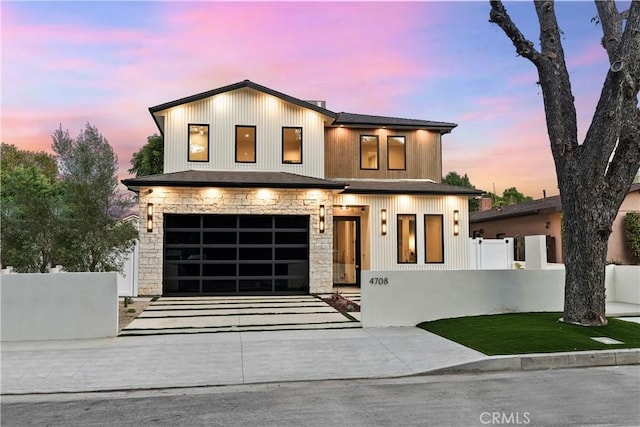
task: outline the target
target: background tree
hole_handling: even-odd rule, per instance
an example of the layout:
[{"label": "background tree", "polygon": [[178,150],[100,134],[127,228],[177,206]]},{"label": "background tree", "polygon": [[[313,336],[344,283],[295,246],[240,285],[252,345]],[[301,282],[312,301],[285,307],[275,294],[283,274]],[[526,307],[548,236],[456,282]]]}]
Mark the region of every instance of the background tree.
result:
[{"label": "background tree", "polygon": [[130,162],[133,167],[127,171],[136,175],[137,177],[163,173],[164,151],[164,145],[162,137],[156,134],[154,134],[148,137],[147,142],[138,152],[134,153]]},{"label": "background tree", "polygon": [[121,270],[125,257],[132,249],[138,232],[132,224],[121,220],[131,205],[131,200],[117,191],[117,158],[107,140],[99,133],[97,128],[88,123],[75,140],[61,127],[54,132],[52,148],[57,156],[63,193],[66,203],[62,233],[63,238],[57,259],[69,271],[117,271]]},{"label": "background tree", "polygon": [[491,0],[490,22],[497,24],[513,43],[517,53],[527,59],[536,67],[543,96],[547,128],[558,181],[564,216],[565,238],[563,239],[566,269],[563,321],[587,325],[606,325],[605,308],[605,269],[608,240],[614,219],[640,165],[640,110],[638,106],[638,93],[640,86],[640,1],[632,0],[629,10],[620,14],[613,0],[595,2],[603,33],[602,44],[607,53],[610,65],[592,121],[582,145],[578,142],[576,113],[570,80],[565,61],[561,35],[552,1],[534,1],[540,28],[540,44],[538,49],[524,36],[508,14],[502,2]]},{"label": "background tree", "polygon": [[[59,231],[58,226],[62,204],[58,183],[51,177],[56,175],[50,167],[55,165],[54,157],[48,156],[51,161],[47,161],[39,154],[11,149],[9,153],[20,159],[19,164],[7,165],[4,161],[10,158],[4,158],[0,192],[0,239],[2,247],[2,266],[12,265],[17,272],[46,272],[49,265],[52,265]],[[35,157],[41,160],[34,161]]]},{"label": "background tree", "polygon": [[[450,171],[446,176],[442,178],[442,183],[448,184],[450,185],[461,186],[473,189],[477,188],[470,182],[470,181],[466,173],[462,176],[455,171]],[[469,211],[471,212],[479,210],[479,201],[474,198],[469,198]]]},{"label": "background tree", "polygon": [[43,151],[35,152],[27,150],[21,150],[12,144],[7,144],[3,142],[0,146],[0,160],[1,164],[0,171],[0,177],[12,171],[15,167],[22,166],[36,166],[50,182],[55,182],[58,170],[55,158],[51,155]]},{"label": "background tree", "polygon": [[492,199],[492,206],[495,208],[502,206],[518,204],[523,202],[532,201],[533,199],[532,197],[524,195],[524,194],[518,191],[516,187],[511,187],[504,190],[502,196],[497,196],[499,195],[490,192],[486,195]]}]

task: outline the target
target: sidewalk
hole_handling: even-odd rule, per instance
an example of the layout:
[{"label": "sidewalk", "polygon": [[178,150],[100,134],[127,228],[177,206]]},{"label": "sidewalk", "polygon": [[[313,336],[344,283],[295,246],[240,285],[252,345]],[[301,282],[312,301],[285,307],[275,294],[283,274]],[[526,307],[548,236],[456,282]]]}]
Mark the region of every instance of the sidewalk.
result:
[{"label": "sidewalk", "polygon": [[420,329],[409,328],[374,328],[331,330],[241,332],[210,334],[122,337],[102,339],[37,342],[10,342],[2,344],[1,393],[5,395],[17,394],[129,390],[180,387],[230,385],[273,382],[370,378],[384,378],[431,373],[471,372],[562,368],[640,363],[640,349],[490,357]]},{"label": "sidewalk", "polygon": [[369,328],[363,329],[290,331],[239,332],[235,333],[126,337],[99,339],[38,342],[2,342],[1,394],[70,392],[157,388],[313,380],[393,377],[411,375],[485,359],[485,355],[417,328]]}]

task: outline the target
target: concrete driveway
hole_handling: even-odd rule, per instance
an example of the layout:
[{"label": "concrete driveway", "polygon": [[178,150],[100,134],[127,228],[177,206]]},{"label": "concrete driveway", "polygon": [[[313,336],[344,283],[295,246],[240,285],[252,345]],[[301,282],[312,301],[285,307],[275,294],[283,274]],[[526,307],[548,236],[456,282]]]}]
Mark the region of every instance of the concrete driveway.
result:
[{"label": "concrete driveway", "polygon": [[[120,336],[228,332],[275,330],[338,329],[361,328],[359,313],[342,314],[323,301],[320,296],[303,295],[299,296],[270,296],[266,297],[244,296],[216,297],[162,297],[150,304],[137,318],[121,331]],[[344,296],[359,303],[360,295],[353,292]]]}]

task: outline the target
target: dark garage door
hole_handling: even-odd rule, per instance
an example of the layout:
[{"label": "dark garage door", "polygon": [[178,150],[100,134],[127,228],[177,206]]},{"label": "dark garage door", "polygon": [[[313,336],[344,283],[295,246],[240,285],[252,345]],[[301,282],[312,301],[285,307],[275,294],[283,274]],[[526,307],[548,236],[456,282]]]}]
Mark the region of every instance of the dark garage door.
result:
[{"label": "dark garage door", "polygon": [[188,215],[166,214],[164,218],[164,251],[163,294],[305,294],[309,292],[308,277],[309,216],[269,215]]}]

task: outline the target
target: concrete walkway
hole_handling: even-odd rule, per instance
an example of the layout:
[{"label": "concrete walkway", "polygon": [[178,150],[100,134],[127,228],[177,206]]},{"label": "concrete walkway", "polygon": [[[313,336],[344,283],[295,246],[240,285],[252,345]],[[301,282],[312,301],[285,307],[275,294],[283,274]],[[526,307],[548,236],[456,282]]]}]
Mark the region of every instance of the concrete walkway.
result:
[{"label": "concrete walkway", "polygon": [[334,330],[235,332],[220,334],[198,334],[109,338],[105,339],[37,342],[11,342],[2,344],[2,379],[1,394],[44,393],[119,390],[311,380],[395,377],[422,373],[465,363],[487,359],[485,355],[417,328],[359,328]]}]

